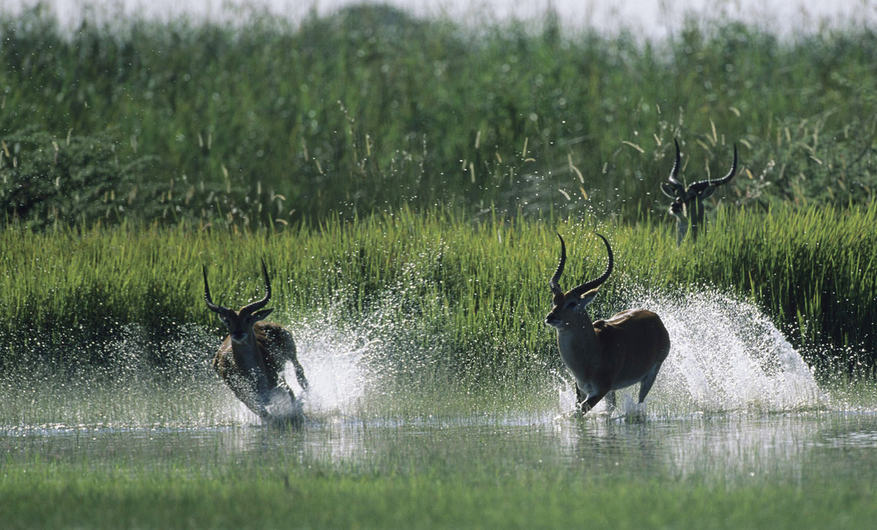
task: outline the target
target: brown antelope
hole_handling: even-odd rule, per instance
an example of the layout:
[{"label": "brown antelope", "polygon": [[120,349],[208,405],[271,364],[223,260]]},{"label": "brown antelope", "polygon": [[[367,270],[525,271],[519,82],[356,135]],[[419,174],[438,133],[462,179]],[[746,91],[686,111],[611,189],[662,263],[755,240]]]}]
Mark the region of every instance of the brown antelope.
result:
[{"label": "brown antelope", "polygon": [[213,367],[240,400],[263,420],[271,419],[268,407],[272,402],[272,398],[289,399],[291,405],[296,405],[295,396],[281,375],[286,361],[290,361],[294,366],[297,380],[304,390],[309,387],[303,368],[297,358],[295,343],[291,334],[277,323],[262,322],[274,309],[263,309],[271,297],[271,285],[265,263],[262,259],[262,271],[266,286],[266,293],[263,299],[244,306],[237,312],[225,307],[214,304],[209,291],[207,267],[203,267],[206,305],[209,309],[218,314],[230,333],[222,343],[213,360]]},{"label": "brown antelope", "polygon": [[566,259],[565,243],[560,234],[561,254],[559,264],[549,284],[554,297],[552,311],[546,316],[545,323],[556,328],[558,346],[562,360],[575,378],[577,401],[583,413],[589,412],[605,395],[610,406],[616,405],[614,391],[640,382],[638,402],[643,402],[670,350],[669,334],[658,315],[648,310],[634,309],[619,312],[609,319],[592,322],[586,309],[598,294],[599,288],[609,277],[613,268],[613,252],[607,239],[597,234],[604,241],[608,254],[608,266],[600,277],[578,286],[565,293],[558,283],[563,272]]},{"label": "brown antelope", "polygon": [[681,156],[678,142],[674,140],[676,151],[674,164],[667,182],[660,184],[663,193],[674,200],[670,207],[670,213],[677,219],[677,246],[681,245],[690,228],[692,240],[696,240],[699,231],[704,222],[704,201],[714,194],[719,186],[726,184],[734,177],[737,167],[737,150],[735,145],[732,165],[730,170],[723,178],[695,182],[687,187],[677,180],[681,165]]}]

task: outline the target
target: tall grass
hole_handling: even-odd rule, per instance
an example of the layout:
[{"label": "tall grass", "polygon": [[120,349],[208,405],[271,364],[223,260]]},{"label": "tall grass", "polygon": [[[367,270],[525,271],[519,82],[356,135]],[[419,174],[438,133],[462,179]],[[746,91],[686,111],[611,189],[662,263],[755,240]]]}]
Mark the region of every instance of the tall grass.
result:
[{"label": "tall grass", "polygon": [[[419,209],[441,206],[473,213],[492,208],[506,216],[589,210],[631,218],[667,208],[657,186],[671,168],[673,138],[682,140],[688,181],[725,172],[733,143],[740,147],[741,176],[719,195],[736,202],[762,205],[785,200],[799,205],[872,201],[877,177],[877,80],[873,67],[877,48],[873,31],[841,28],[781,40],[769,31],[736,23],[690,21],[664,41],[643,41],[624,31],[615,36],[563,31],[551,13],[535,24],[486,22],[471,29],[445,19],[419,19],[387,6],[353,6],[326,17],[313,15],[298,24],[250,10],[234,23],[182,20],[167,22],[99,16],[68,32],[41,7],[0,20],[1,139],[7,143],[0,158],[0,177],[15,185],[28,162],[43,153],[66,152],[72,138],[111,134],[116,167],[138,167],[133,179],[119,179],[116,191],[90,218],[178,221],[183,218],[250,227],[323,219],[341,211],[348,216],[413,204]],[[26,140],[33,129],[52,135],[36,146]],[[150,207],[130,207],[131,196],[151,199]]]},{"label": "tall grass", "polygon": [[[616,271],[596,302],[593,317],[605,316],[624,307],[638,290],[678,293],[707,289],[730,291],[759,303],[793,341],[799,344],[827,344],[870,352],[861,358],[840,359],[845,366],[864,359],[874,366],[877,290],[873,273],[877,254],[877,205],[841,209],[778,207],[768,213],[723,208],[704,237],[677,249],[669,229],[657,232],[646,224],[605,226],[592,217],[584,220],[472,218],[439,210],[419,215],[407,209],[343,221],[336,218],[317,225],[297,224],[282,232],[194,229],[190,226],[93,228],[83,231],[62,228],[45,232],[8,228],[0,234],[0,258],[6,275],[0,277],[0,307],[8,317],[0,322],[3,347],[0,364],[7,367],[51,360],[69,368],[106,363],[100,348],[58,348],[66,344],[98,344],[118,334],[123,326],[135,322],[155,338],[165,338],[186,325],[217,326],[203,302],[202,264],[209,266],[213,298],[224,305],[239,306],[263,293],[258,261],[264,255],[273,278],[273,304],[290,323],[318,317],[353,322],[378,311],[388,320],[411,323],[423,345],[441,339],[445,352],[476,372],[488,364],[529,364],[535,359],[551,361],[552,336],[541,323],[551,304],[546,282],[556,266],[559,250],[554,230],[565,235],[570,257],[564,280],[566,286],[601,273],[607,257],[593,232],[595,226],[609,237],[616,255]],[[155,364],[171,362],[157,350]],[[811,363],[833,360],[814,356]]]}]

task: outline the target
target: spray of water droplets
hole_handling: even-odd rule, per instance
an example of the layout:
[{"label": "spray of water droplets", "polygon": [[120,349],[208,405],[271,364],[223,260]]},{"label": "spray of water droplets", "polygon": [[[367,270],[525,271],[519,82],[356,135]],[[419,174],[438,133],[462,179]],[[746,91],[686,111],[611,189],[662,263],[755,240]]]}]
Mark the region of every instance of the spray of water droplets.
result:
[{"label": "spray of water droplets", "polygon": [[[660,316],[671,337],[671,351],[646,402],[649,411],[671,415],[701,413],[802,411],[826,407],[827,399],[819,388],[810,369],[799,354],[783,336],[764,313],[751,303],[712,289],[674,295],[650,292],[640,287],[627,289],[623,298],[628,306],[652,310]],[[633,388],[619,402],[623,411],[639,410],[634,401]]]},{"label": "spray of water droplets", "polygon": [[[569,412],[575,407],[572,381],[564,367],[538,364],[539,355],[532,356],[533,366],[509,365],[489,366],[490,372],[524,370],[545,375],[525,380],[515,373],[496,375],[484,385],[502,387],[475,394],[447,387],[449,359],[459,351],[440,320],[422,318],[405,307],[403,286],[424,280],[414,271],[397,286],[379,294],[364,313],[351,317],[343,301],[300,318],[281,311],[274,316],[292,331],[311,387],[306,393],[298,386],[290,365],[284,374],[297,396],[301,396],[304,413],[315,421],[364,417],[431,416],[440,405],[438,399],[463,403],[454,410],[478,415],[494,407],[504,408],[500,413],[528,417],[544,415],[544,399],[538,407],[495,398],[509,394],[557,396],[550,414]],[[644,407],[634,404],[636,386],[619,394],[619,413],[643,412],[648,416],[671,417],[699,414],[751,412],[763,413],[823,409],[830,406],[803,359],[761,311],[751,303],[708,288],[682,295],[660,294],[640,287],[623,289],[616,308],[597,307],[597,318],[628,307],[643,307],[659,313],[671,336],[672,348]],[[178,426],[183,427],[258,424],[260,420],[236,399],[213,372],[209,362],[222,337],[200,328],[184,328],[175,338],[156,342],[135,326],[129,326],[117,341],[101,345],[110,365],[98,384],[85,377],[75,381],[49,375],[4,381],[10,397],[1,419],[3,424],[99,424],[120,427]],[[507,342],[473,347],[470,357],[504,357],[495,348],[516,349]],[[157,370],[146,360],[158,350],[171,362]],[[606,409],[602,403],[594,413]]]}]

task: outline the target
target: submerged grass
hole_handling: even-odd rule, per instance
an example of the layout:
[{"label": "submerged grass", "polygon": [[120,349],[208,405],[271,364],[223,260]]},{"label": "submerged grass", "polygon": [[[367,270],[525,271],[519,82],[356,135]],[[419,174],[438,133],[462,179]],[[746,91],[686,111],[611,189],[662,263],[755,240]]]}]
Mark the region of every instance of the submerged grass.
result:
[{"label": "submerged grass", "polygon": [[[211,461],[204,470],[194,463],[116,463],[108,467],[91,462],[66,463],[64,458],[34,457],[22,462],[6,460],[0,478],[0,514],[7,528],[58,527],[155,528],[182,527],[237,528],[351,528],[455,528],[464,527],[555,528],[580,525],[583,520],[595,528],[671,527],[676,528],[868,528],[876,516],[874,474],[852,474],[842,477],[816,476],[816,470],[804,472],[798,483],[763,475],[742,483],[729,485],[716,476],[675,477],[658,473],[632,480],[623,473],[594,473],[587,464],[539,465],[536,455],[514,465],[461,459],[451,464],[409,465],[404,461],[397,462],[397,472],[307,461],[305,465],[274,454],[262,463],[249,457],[242,465]],[[634,464],[624,459],[624,467]]]},{"label": "submerged grass", "polygon": [[[11,317],[0,322],[0,336],[4,337],[0,362],[5,370],[45,363],[63,370],[116,364],[99,345],[123,337],[127,326],[136,325],[157,344],[180,335],[187,325],[207,326],[221,334],[210,312],[204,309],[201,265],[208,265],[214,299],[225,305],[240,306],[263,293],[258,263],[264,256],[273,277],[275,316],[286,323],[333,318],[339,327],[394,322],[409,330],[404,343],[386,350],[387,360],[411,362],[416,352],[439,351],[470,377],[487,377],[486,366],[524,367],[555,360],[552,335],[541,325],[551,300],[545,283],[556,266],[560,248],[554,230],[564,234],[570,258],[562,285],[568,286],[599,274],[605,266],[605,252],[592,234],[595,227],[609,237],[616,255],[616,271],[595,303],[593,315],[601,318],[625,307],[638,292],[684,293],[713,288],[749,298],[762,306],[794,343],[845,347],[843,358],[829,358],[816,347],[807,362],[853,368],[861,362],[874,367],[877,291],[873,272],[877,258],[877,206],[793,209],[780,206],[768,213],[720,209],[706,236],[677,248],[670,232],[647,224],[607,226],[590,217],[583,220],[473,219],[439,210],[420,215],[406,209],[347,220],[336,218],[316,226],[297,225],[281,233],[172,227],[61,229],[40,233],[10,227],[0,234],[0,257],[5,275],[0,278],[0,308]],[[174,368],[210,354],[198,340],[192,353],[145,348],[143,363]]]}]

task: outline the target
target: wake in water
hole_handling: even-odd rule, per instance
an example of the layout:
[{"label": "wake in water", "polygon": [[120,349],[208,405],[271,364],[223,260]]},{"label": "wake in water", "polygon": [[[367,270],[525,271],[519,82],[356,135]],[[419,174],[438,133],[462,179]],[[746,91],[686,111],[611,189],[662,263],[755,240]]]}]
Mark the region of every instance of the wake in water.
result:
[{"label": "wake in water", "polygon": [[[716,291],[702,291],[679,296],[649,293],[638,287],[625,293],[626,307],[642,307],[659,313],[671,336],[672,349],[643,408],[635,403],[636,385],[618,394],[618,413],[669,416],[709,413],[802,411],[824,408],[828,403],[803,359],[762,312],[751,303]],[[300,356],[313,383],[305,402],[305,413],[325,417],[334,414],[358,416],[375,400],[403,402],[414,399],[419,394],[440,395],[447,378],[435,368],[446,361],[447,354],[438,335],[429,341],[429,349],[415,339],[427,331],[417,329],[417,322],[402,320],[388,308],[398,305],[395,301],[385,300],[374,313],[364,316],[362,321],[343,330],[324,324],[334,319],[319,318],[321,325],[305,324],[295,336],[300,345]],[[533,365],[533,371],[544,370],[544,378],[515,391],[557,396],[553,412],[561,413],[575,409],[574,386],[567,370]],[[406,377],[405,370],[427,374],[420,384],[396,394],[386,391],[396,377]],[[428,399],[417,411],[424,416],[437,413]],[[518,410],[517,414],[539,414],[545,410]],[[496,388],[493,396],[500,397],[509,388]],[[491,396],[491,389],[481,389],[482,396]],[[605,411],[605,404],[599,404],[594,413]],[[481,412],[488,403],[472,407]],[[453,390],[458,396],[466,392],[458,388]],[[510,381],[518,374],[507,374]],[[476,357],[486,352],[472,352]]]},{"label": "wake in water", "polygon": [[[518,345],[501,342],[482,345],[461,354],[441,324],[411,314],[392,289],[356,320],[342,317],[329,308],[303,321],[279,314],[277,320],[293,331],[301,360],[311,384],[308,393],[299,388],[290,365],[285,372],[286,379],[302,402],[304,413],[315,421],[379,418],[387,421],[484,415],[526,422],[569,412],[576,407],[572,380],[553,348],[547,352],[521,352]],[[682,295],[656,294],[637,287],[623,292],[624,307],[598,308],[598,317],[626,307],[642,307],[658,312],[670,334],[672,349],[643,408],[635,404],[636,385],[619,393],[616,414],[672,417],[713,413],[805,411],[824,408],[829,404],[802,358],[756,306],[725,294],[708,290]],[[116,343],[101,345],[113,375],[99,381],[27,374],[0,381],[9,397],[0,414],[1,425],[105,425],[121,427],[174,426],[184,428],[260,423],[234,396],[211,370],[210,359],[221,338],[199,328],[189,328],[176,341],[153,345],[135,325]],[[159,373],[145,361],[157,348],[176,361]],[[479,361],[460,369],[460,355]],[[461,371],[469,371],[470,383],[461,383]],[[545,327],[546,343],[553,342],[553,332]],[[606,412],[603,402],[589,416]]]},{"label": "wake in water", "polygon": [[[646,401],[648,411],[669,415],[697,413],[801,411],[821,408],[827,405],[827,399],[818,387],[811,371],[802,358],[763,313],[753,304],[716,291],[702,291],[677,295],[646,293],[639,287],[626,295],[629,307],[642,307],[658,313],[670,333],[672,348]],[[632,413],[638,410],[632,391],[637,390],[635,386],[625,392],[619,402],[622,413]]]}]

